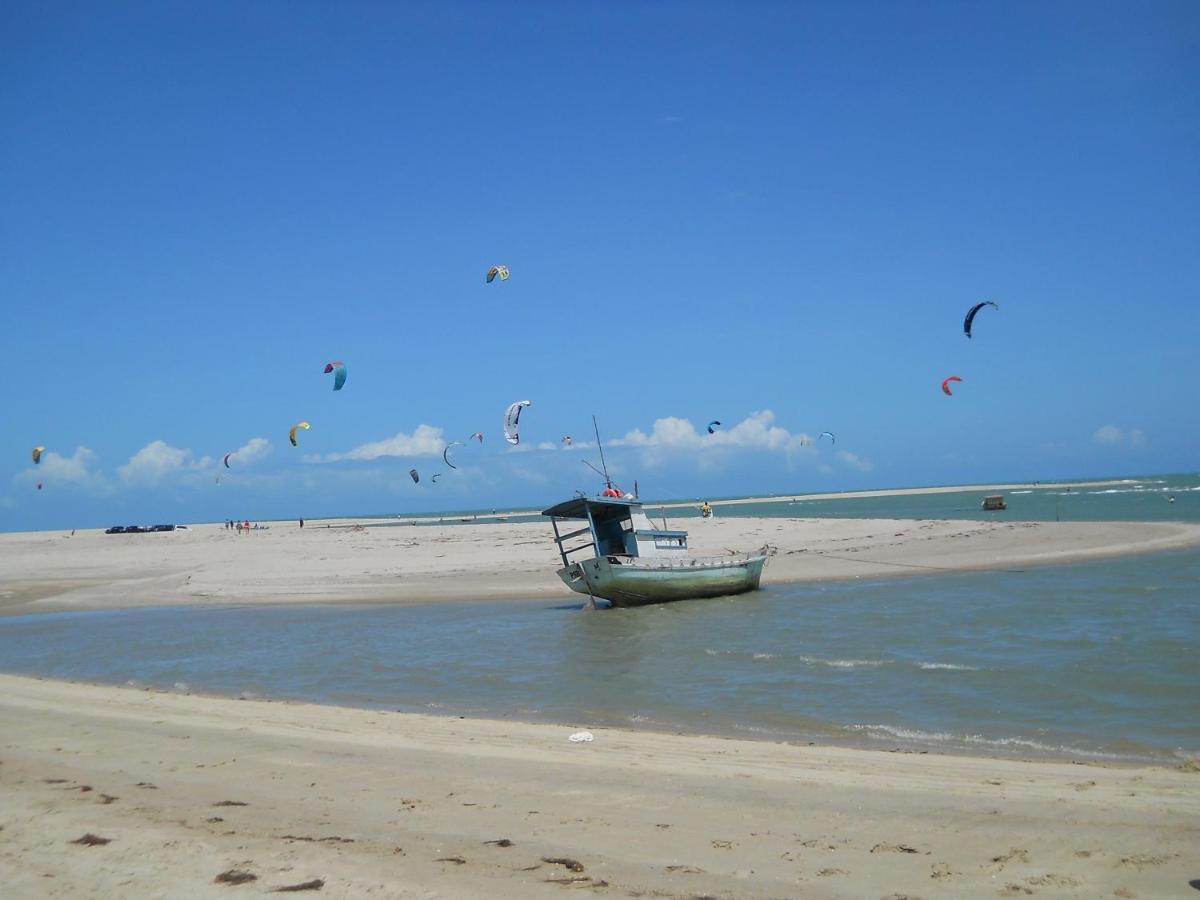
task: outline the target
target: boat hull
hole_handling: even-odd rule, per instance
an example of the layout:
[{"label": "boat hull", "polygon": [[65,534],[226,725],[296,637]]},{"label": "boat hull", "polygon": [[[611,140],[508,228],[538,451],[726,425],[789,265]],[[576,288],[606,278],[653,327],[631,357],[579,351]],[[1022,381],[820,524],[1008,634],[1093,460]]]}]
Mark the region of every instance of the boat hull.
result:
[{"label": "boat hull", "polygon": [[664,562],[618,557],[602,557],[574,563],[558,571],[559,576],[567,586],[576,592],[606,599],[615,607],[627,607],[737,594],[757,590],[768,553],[764,552],[728,557],[675,560]]}]

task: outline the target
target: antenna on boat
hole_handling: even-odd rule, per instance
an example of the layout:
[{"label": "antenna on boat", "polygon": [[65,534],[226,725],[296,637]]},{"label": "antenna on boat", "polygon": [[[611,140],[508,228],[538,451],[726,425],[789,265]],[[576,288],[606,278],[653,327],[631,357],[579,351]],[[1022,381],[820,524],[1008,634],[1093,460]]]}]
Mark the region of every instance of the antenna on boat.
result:
[{"label": "antenna on boat", "polygon": [[582,463],[587,466],[595,472],[605,478],[607,483],[607,477],[606,473],[597,468],[586,460],[581,460]]},{"label": "antenna on boat", "polygon": [[607,488],[611,488],[612,484],[607,472],[607,468],[604,456],[602,444],[599,433],[597,421],[595,415],[593,415],[593,425],[602,464],[603,472]]}]

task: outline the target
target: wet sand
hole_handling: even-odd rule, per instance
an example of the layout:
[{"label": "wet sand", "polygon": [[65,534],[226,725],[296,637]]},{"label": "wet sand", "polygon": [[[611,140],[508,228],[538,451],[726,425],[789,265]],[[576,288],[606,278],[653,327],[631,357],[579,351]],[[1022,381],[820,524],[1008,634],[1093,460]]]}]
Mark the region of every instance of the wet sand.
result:
[{"label": "wet sand", "polygon": [[[273,523],[269,529],[240,534],[217,525],[197,525],[186,531],[132,535],[106,535],[97,530],[0,534],[0,615],[186,604],[203,605],[283,603],[402,603],[488,599],[576,598],[554,574],[561,565],[546,522],[356,527],[350,519],[327,522]],[[718,555],[770,545],[776,550],[764,574],[763,584],[1023,567],[1200,546],[1200,523],[1037,522],[877,519],[718,518],[686,521],[695,555]]]},{"label": "wet sand", "polygon": [[[590,744],[567,741],[584,722],[559,726],[435,717],[289,703],[226,699],[0,676],[0,879],[5,898],[152,896],[223,897],[321,881],[321,897],[560,897],[565,889],[591,896],[728,897],[1180,897],[1191,892],[1200,814],[1200,774],[1195,768],[1122,768],[883,752],[599,729]],[[240,886],[213,881],[231,870],[255,877]]]}]

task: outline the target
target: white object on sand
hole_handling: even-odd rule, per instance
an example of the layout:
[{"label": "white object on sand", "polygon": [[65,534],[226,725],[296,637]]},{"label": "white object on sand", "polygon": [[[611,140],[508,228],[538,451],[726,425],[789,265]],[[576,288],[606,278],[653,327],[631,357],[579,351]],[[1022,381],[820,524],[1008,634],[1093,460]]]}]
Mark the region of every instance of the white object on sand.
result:
[{"label": "white object on sand", "polygon": [[592,733],[587,731],[580,731],[569,736],[568,740],[571,742],[590,742],[594,740],[594,737]]}]

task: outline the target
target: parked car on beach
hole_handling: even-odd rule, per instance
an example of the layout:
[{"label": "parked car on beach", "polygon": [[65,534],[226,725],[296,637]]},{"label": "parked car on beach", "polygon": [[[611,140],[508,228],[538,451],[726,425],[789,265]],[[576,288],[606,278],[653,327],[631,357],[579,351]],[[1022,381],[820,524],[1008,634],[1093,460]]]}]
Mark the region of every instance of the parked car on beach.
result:
[{"label": "parked car on beach", "polygon": [[124,533],[126,527],[122,526],[113,526],[106,529],[105,534],[117,534]]}]

